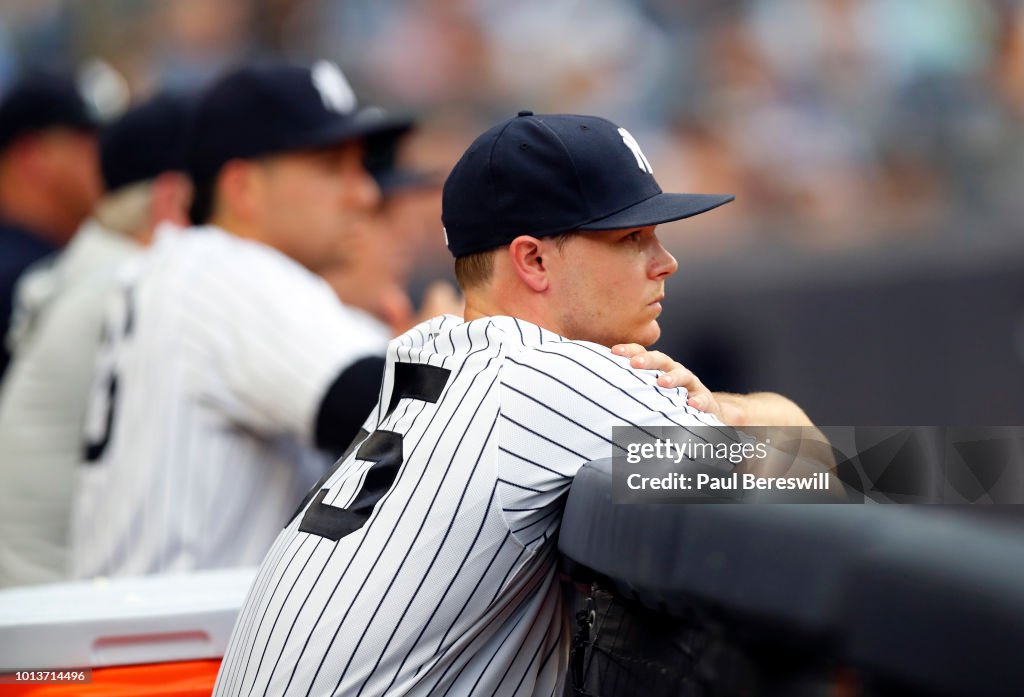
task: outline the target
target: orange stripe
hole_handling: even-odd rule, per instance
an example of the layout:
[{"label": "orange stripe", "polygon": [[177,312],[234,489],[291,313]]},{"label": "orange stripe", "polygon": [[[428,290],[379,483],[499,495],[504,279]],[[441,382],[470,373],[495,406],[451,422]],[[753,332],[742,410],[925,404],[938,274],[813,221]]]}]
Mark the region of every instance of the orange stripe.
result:
[{"label": "orange stripe", "polygon": [[220,659],[167,663],[93,669],[91,684],[56,684],[0,685],[0,696],[9,697],[208,697],[212,692],[220,664]]}]

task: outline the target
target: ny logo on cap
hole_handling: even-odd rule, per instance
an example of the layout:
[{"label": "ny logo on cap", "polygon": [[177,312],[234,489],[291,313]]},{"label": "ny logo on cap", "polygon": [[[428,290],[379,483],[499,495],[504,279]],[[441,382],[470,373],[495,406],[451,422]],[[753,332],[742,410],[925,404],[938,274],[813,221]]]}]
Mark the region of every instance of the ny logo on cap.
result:
[{"label": "ny logo on cap", "polygon": [[617,131],[622,137],[625,144],[632,152],[637,162],[639,168],[653,175],[653,169],[634,137],[625,129],[620,127]]},{"label": "ny logo on cap", "polygon": [[313,85],[320,94],[325,108],[341,114],[348,114],[354,110],[357,102],[355,94],[340,69],[335,64],[325,60],[320,60],[314,65],[311,72]]}]

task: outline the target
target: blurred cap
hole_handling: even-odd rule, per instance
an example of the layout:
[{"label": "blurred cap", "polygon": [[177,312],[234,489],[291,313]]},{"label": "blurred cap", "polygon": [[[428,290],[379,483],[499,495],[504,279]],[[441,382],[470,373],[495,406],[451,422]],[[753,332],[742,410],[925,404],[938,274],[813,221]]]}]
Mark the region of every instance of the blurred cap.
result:
[{"label": "blurred cap", "polygon": [[125,186],[154,178],[165,171],[184,171],[187,124],[191,101],[185,94],[160,93],[140,104],[131,108],[119,119],[103,128],[100,133],[100,149],[101,171],[108,191],[113,191]]},{"label": "blurred cap", "polygon": [[439,172],[404,166],[398,163],[398,153],[405,133],[377,135],[366,139],[366,154],[364,160],[365,167],[374,178],[384,197],[405,191],[436,189],[442,185],[443,179]]},{"label": "blurred cap", "polygon": [[571,231],[599,231],[655,225],[703,213],[735,199],[733,195],[664,193],[656,182],[652,168],[631,133],[609,121],[595,116],[563,115],[537,115],[523,110],[519,115],[486,131],[471,144],[445,181],[442,197],[442,219],[449,251],[456,257],[504,246],[520,235],[552,236]]},{"label": "blurred cap", "polygon": [[82,95],[76,82],[70,75],[34,72],[16,82],[0,103],[0,150],[4,149],[17,138],[25,134],[55,127],[67,127],[89,130],[98,128],[99,118]]},{"label": "blurred cap", "polygon": [[369,136],[403,132],[411,128],[411,120],[387,116],[379,109],[360,108],[352,90],[340,69],[329,61],[319,61],[310,68],[280,63],[265,63],[246,66],[225,75],[208,88],[200,98],[192,123],[187,169],[196,181],[210,180],[227,161],[335,145]]}]

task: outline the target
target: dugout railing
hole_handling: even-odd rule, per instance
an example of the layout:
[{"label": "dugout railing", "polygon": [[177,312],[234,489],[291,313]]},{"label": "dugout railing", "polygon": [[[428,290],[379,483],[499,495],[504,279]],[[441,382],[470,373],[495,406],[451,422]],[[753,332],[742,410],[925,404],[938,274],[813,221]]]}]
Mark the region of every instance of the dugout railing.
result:
[{"label": "dugout railing", "polygon": [[618,695],[832,695],[839,697],[892,695],[1007,696],[1024,694],[1024,532],[1019,506],[976,506],[972,507],[816,504],[617,504],[613,502],[611,459],[591,462],[578,472],[568,498],[559,543],[566,575],[574,580],[575,680],[566,692],[611,697]]}]

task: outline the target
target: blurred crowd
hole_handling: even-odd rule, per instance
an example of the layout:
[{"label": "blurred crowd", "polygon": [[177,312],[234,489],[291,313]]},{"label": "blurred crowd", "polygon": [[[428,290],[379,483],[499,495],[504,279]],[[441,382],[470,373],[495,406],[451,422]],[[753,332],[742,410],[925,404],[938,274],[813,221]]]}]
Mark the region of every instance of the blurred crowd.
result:
[{"label": "blurred crowd", "polygon": [[[669,240],[674,250],[689,256],[726,254],[741,246],[786,245],[807,249],[838,249],[932,235],[982,235],[1019,219],[1018,179],[1024,171],[1024,10],[1016,0],[838,0],[531,0],[511,3],[489,0],[120,0],[0,2],[0,89],[20,67],[42,64],[81,65],[100,58],[121,73],[134,93],[202,84],[239,59],[270,54],[305,60],[327,57],[343,66],[357,88],[375,102],[417,112],[427,120],[406,157],[445,172],[476,131],[520,109],[601,114],[627,126],[641,140],[665,190],[736,192],[737,205]],[[419,225],[437,227],[437,209],[426,208]],[[439,244],[433,262],[447,264]]]}]

